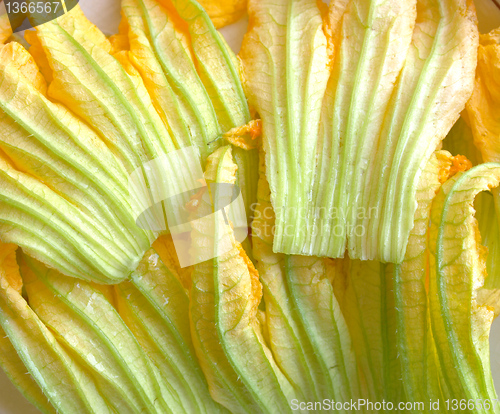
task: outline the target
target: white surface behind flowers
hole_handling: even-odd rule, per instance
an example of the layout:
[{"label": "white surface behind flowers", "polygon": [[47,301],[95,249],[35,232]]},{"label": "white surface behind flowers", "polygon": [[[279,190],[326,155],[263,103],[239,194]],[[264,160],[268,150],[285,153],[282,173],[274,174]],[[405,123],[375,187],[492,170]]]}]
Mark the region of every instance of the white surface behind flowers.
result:
[{"label": "white surface behind flowers", "polygon": [[[109,35],[117,32],[120,19],[120,0],[80,0],[80,4],[87,17],[102,30],[105,34]],[[10,382],[0,368],[0,414],[39,414],[40,412],[23,399],[21,394]],[[493,5],[492,0],[475,0],[481,31],[486,32],[500,25],[500,10]],[[497,391],[500,395],[500,317],[493,324],[490,336],[491,365]],[[240,49],[241,41],[246,29],[248,21],[245,17],[239,22],[221,30],[229,44],[237,53]],[[3,3],[0,3],[0,14],[4,13],[5,9]]]}]

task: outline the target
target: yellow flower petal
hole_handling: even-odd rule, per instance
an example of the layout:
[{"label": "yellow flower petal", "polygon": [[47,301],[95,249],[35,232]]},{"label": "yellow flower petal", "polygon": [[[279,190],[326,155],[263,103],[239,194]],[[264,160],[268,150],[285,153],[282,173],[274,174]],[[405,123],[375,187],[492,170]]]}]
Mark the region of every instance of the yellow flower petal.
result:
[{"label": "yellow flower petal", "polygon": [[[0,71],[2,78],[0,85],[0,191],[2,197],[0,212],[0,238],[4,241],[15,243],[41,261],[70,275],[82,278],[93,278],[101,282],[119,280],[127,277],[131,269],[125,270],[123,264],[127,262],[133,268],[150,244],[144,232],[135,225],[129,201],[127,175],[110,150],[88,126],[64,107],[48,99],[46,95],[46,83],[30,54],[19,43],[13,42],[0,49]],[[96,256],[92,257],[88,249],[91,245]],[[91,238],[83,243],[82,236]],[[130,261],[130,254],[138,256]],[[82,251],[86,251],[87,257],[82,256]]]},{"label": "yellow flower petal", "polygon": [[11,247],[0,244],[0,251],[11,252],[6,255],[1,254],[0,271],[0,324],[28,370],[58,412],[66,412],[88,414],[97,412],[105,414],[111,411],[97,389],[95,384],[88,372],[72,359],[53,334],[38,317],[18,290],[21,279],[17,265],[13,268],[11,263],[15,263],[15,250]]},{"label": "yellow flower petal", "polygon": [[445,384],[444,389],[446,399],[460,394],[465,399],[495,399],[496,395],[491,374],[488,347],[488,337],[494,314],[493,309],[481,302],[478,292],[484,284],[486,276],[485,248],[482,244],[477,222],[474,216],[474,200],[480,191],[487,191],[500,185],[500,164],[488,163],[479,165],[467,171],[456,174],[442,186],[432,205],[430,236],[430,249],[431,255],[429,280],[431,323]]},{"label": "yellow flower petal", "polygon": [[12,30],[9,19],[7,14],[4,14],[0,16],[0,48],[2,44],[6,43],[9,38],[10,38],[12,34]]},{"label": "yellow flower petal", "polygon": [[[320,258],[289,256],[273,252],[274,214],[270,200],[270,190],[265,174],[264,155],[261,150],[260,171],[258,193],[258,202],[252,227],[253,254],[256,259],[264,294],[266,318],[266,328],[269,343],[278,364],[304,401],[319,401],[333,397],[337,401],[356,400],[360,394],[360,383],[352,348],[351,338],[335,297],[330,277],[332,266]],[[332,347],[332,342],[338,345]]]},{"label": "yellow flower petal", "polygon": [[420,177],[417,195],[418,206],[415,215],[415,224],[410,234],[404,262],[391,269],[394,285],[395,304],[397,311],[397,348],[401,359],[403,383],[409,401],[435,401],[442,396],[440,389],[441,376],[437,357],[437,352],[432,336],[428,292],[429,255],[428,240],[430,214],[432,202],[443,181],[448,177],[452,163],[451,155],[445,151],[439,151],[433,155]]},{"label": "yellow flower petal", "polygon": [[[211,393],[214,399],[233,412],[278,410],[280,412],[289,412],[289,399],[294,398],[295,392],[275,362],[270,349],[266,345],[259,320],[258,308],[262,295],[262,288],[258,278],[258,274],[239,243],[229,251],[214,259],[195,265],[192,276],[191,300],[190,311],[193,342],[209,384]],[[234,183],[236,170],[229,147],[222,147],[209,157],[205,178],[207,182]],[[215,231],[216,223],[204,221],[200,224],[193,222],[193,241],[199,249],[209,249],[226,238],[234,241],[232,229],[228,226],[220,230],[221,234]],[[199,207],[201,217],[213,213],[211,206],[203,204]]]},{"label": "yellow flower petal", "polygon": [[199,2],[207,12],[216,28],[220,28],[233,23],[240,19],[245,14],[246,10],[247,0],[200,0]]},{"label": "yellow flower petal", "polygon": [[166,267],[155,250],[151,249],[146,254],[132,277],[132,281],[122,283],[116,286],[116,291],[119,312],[147,354],[158,369],[161,375],[168,383],[168,387],[177,395],[178,409],[174,411],[217,413],[222,409],[210,396],[207,383],[196,357],[189,325],[189,300],[188,293],[171,270]]},{"label": "yellow flower petal", "polygon": [[480,45],[478,51],[478,62],[475,83],[475,87],[471,98],[467,104],[467,115],[472,131],[474,138],[474,142],[479,149],[485,162],[500,162],[500,28],[486,35],[480,35]]}]

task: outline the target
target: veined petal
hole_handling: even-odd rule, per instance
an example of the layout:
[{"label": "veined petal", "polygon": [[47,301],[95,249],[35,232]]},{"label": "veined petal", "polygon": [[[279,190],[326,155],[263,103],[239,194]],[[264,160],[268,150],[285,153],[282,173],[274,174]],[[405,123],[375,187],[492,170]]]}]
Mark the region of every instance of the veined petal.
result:
[{"label": "veined petal", "polygon": [[247,1],[245,0],[200,0],[199,3],[205,9],[217,29],[233,23],[240,19],[245,14]]},{"label": "veined petal", "polygon": [[[46,183],[49,187],[76,205],[89,215],[97,218],[96,224],[101,226],[99,231],[112,233],[117,243],[121,243],[124,250],[140,252],[147,241],[144,232],[135,226],[128,198],[128,179],[124,170],[116,161],[113,155],[95,133],[62,106],[51,102],[45,97],[46,87],[45,82],[32,58],[23,47],[16,43],[10,43],[1,50],[0,73],[4,76],[0,89],[0,148],[6,153],[19,169]],[[128,237],[122,236],[128,233]]]},{"label": "veined petal", "polygon": [[307,227],[302,220],[306,200],[310,200],[311,186],[316,164],[315,157],[321,106],[329,74],[326,36],[323,32],[322,16],[314,0],[288,1],[249,1],[250,29],[245,37],[240,55],[243,63],[242,75],[250,105],[256,108],[263,123],[263,143],[266,155],[266,168],[274,210],[277,217],[274,250],[285,253],[302,253],[296,244],[303,246]]},{"label": "veined petal", "polygon": [[[342,257],[347,247],[350,258],[400,263],[403,259],[416,205],[415,194],[419,176],[427,161],[456,120],[472,90],[478,36],[473,9],[465,0],[403,2],[395,1],[362,1],[332,2],[324,27],[320,23],[321,14],[314,1],[296,1],[279,3],[249,2],[251,24],[241,54],[244,65],[244,78],[250,101],[263,120],[264,145],[273,206],[277,216],[274,250],[286,253]],[[317,127],[320,113],[321,119],[319,132]]]},{"label": "veined petal", "polygon": [[[334,51],[331,76],[323,105],[318,150],[319,164],[313,199],[320,206],[325,208],[324,217],[318,217],[313,228],[318,232],[318,236],[310,236],[310,249],[320,255],[342,257],[347,247],[351,259],[379,259],[376,253],[368,253],[360,234],[363,227],[359,225],[363,218],[375,212],[362,200],[379,175],[372,174],[371,168],[375,168],[374,157],[378,148],[384,146],[384,137],[379,137],[383,122],[391,102],[396,81],[405,61],[411,40],[416,16],[416,1],[351,1],[346,3],[344,13],[339,10],[327,16],[335,22],[326,21],[329,26],[338,26],[337,34],[332,40]],[[332,220],[328,216],[332,209],[336,212]],[[331,3],[329,8],[338,9],[337,5]],[[329,181],[333,185],[324,185]]]},{"label": "veined petal", "polygon": [[472,96],[467,105],[466,112],[473,134],[474,142],[479,149],[485,162],[500,162],[500,156],[500,83],[499,79],[500,73],[500,28],[480,37],[480,43],[478,51],[478,61],[474,89]]},{"label": "veined petal", "polygon": [[[368,219],[364,219],[363,224],[367,226],[365,238],[369,256],[378,258],[383,261],[399,263],[403,260],[410,231],[413,226],[414,213],[417,206],[415,196],[421,172],[432,155],[458,118],[471,94],[477,59],[478,36],[474,7],[467,0],[448,0],[440,2],[426,0],[417,2],[417,19],[406,61],[398,79],[391,104],[388,110],[391,115],[386,117],[377,153],[370,161],[376,168],[366,175],[373,181],[366,187],[371,189],[364,208],[376,208],[378,216],[368,224]],[[368,241],[370,234],[379,236]]]},{"label": "veined petal", "polygon": [[49,402],[47,398],[43,393],[40,388],[26,368],[5,332],[0,327],[0,365],[10,380],[29,402],[37,408],[44,414],[56,414],[57,412]]},{"label": "veined petal", "polygon": [[[33,311],[20,293],[22,282],[17,263],[15,269],[7,270],[4,266],[6,260],[15,263],[15,249],[6,255],[0,254],[0,324],[28,370],[56,410],[60,413],[71,414],[77,413],[90,414],[97,412],[105,414],[112,412],[99,392],[91,375],[68,354],[54,336]],[[5,245],[0,243],[1,252]]]},{"label": "veined petal", "polygon": [[387,266],[379,262],[354,260],[347,258],[336,260],[330,263],[335,294],[349,331],[360,372],[361,394],[375,401],[391,401],[396,404],[404,400],[403,384],[401,378],[401,370],[397,355],[396,342],[396,317],[395,313],[392,276],[388,271]]},{"label": "veined petal", "polygon": [[[186,21],[192,47],[195,65],[217,115],[219,125],[223,133],[247,124],[251,119],[250,111],[240,78],[239,61],[229,47],[221,34],[215,28],[203,8],[194,0],[171,0],[180,17]],[[241,190],[248,218],[252,216],[251,207],[256,201],[256,183],[258,179],[258,150],[245,151],[238,148],[233,148],[234,160],[238,167],[236,183]]]},{"label": "veined petal", "polygon": [[139,261],[135,258],[127,255],[105,234],[100,233],[92,219],[84,214],[75,206],[33,177],[18,171],[0,153],[0,232],[2,240],[20,245],[31,255],[55,268],[61,269],[65,274],[84,279],[90,279],[105,283],[109,283],[126,278]]},{"label": "veined petal", "polygon": [[139,70],[152,97],[154,104],[163,120],[169,128],[178,148],[193,144],[199,147],[203,163],[209,154],[217,147],[212,143],[221,133],[213,106],[197,72],[187,38],[161,4],[153,0],[127,0],[122,3],[122,8],[127,24],[124,30],[129,38],[131,59]]},{"label": "veined petal", "polygon": [[105,144],[94,131],[60,104],[53,103],[46,96],[46,82],[30,54],[19,43],[11,42],[0,49],[0,113],[1,203],[6,208],[1,211],[1,239],[18,244],[39,260],[72,276],[108,283],[127,278],[149,246],[152,235],[136,226],[128,194],[128,178],[125,170]]},{"label": "veined petal", "polygon": [[487,249],[486,262],[486,272],[487,276],[482,288],[478,290],[478,302],[494,308],[496,318],[500,313],[500,237],[498,217],[495,203],[498,199],[498,189],[494,189],[492,193],[484,192],[478,194],[474,202],[475,216],[478,222],[478,226],[481,237],[481,244]]},{"label": "veined petal", "polygon": [[[403,384],[408,400],[416,402],[442,399],[440,381],[441,377],[436,348],[432,337],[428,292],[429,252],[428,248],[429,224],[432,201],[446,176],[442,176],[442,170],[449,170],[452,162],[448,153],[441,151],[434,154],[421,175],[416,196],[418,207],[415,213],[415,224],[411,232],[404,260],[402,264],[393,267],[395,305],[396,309],[397,348],[400,356]],[[422,412],[431,412],[428,408]]]},{"label": "veined petal", "polygon": [[[156,109],[167,126],[178,148],[193,144],[199,148],[202,161],[221,144],[221,135],[231,129],[244,125],[250,121],[250,116],[248,106],[239,77],[237,60],[221,36],[214,28],[204,10],[191,1],[126,0],[122,5],[126,23],[122,25],[122,33],[128,33],[131,59],[140,72],[151,95]],[[235,148],[235,157],[238,168],[238,185],[241,189],[247,209],[247,216],[251,215],[250,206],[255,202],[256,188],[253,184],[257,181],[257,151],[246,152]]]},{"label": "veined petal", "polygon": [[214,108],[217,114],[221,128],[225,132],[235,127],[244,125],[250,121],[250,115],[248,105],[234,60],[234,55],[225,42],[221,34],[217,32],[205,11],[195,0],[161,0],[161,4],[170,1],[181,18],[186,22],[197,71],[211,99]]},{"label": "veined petal", "polygon": [[430,244],[431,257],[430,266],[430,304],[432,328],[447,393],[444,398],[449,398],[453,395],[463,395],[465,399],[497,399],[490,371],[488,337],[494,314],[493,310],[479,301],[478,290],[483,286],[486,275],[485,249],[481,244],[481,239],[473,207],[474,199],[478,193],[497,187],[500,181],[500,164],[489,163],[479,165],[466,172],[457,174],[442,186],[432,206],[431,215]]},{"label": "veined petal", "polygon": [[[0,365],[9,378],[24,396],[24,397],[45,414],[55,414],[56,411],[26,368],[24,364],[9,338],[0,326]],[[18,274],[18,267],[16,259],[16,254],[17,246],[10,244],[0,244],[0,271],[5,279],[15,291],[21,294],[22,282]]]},{"label": "veined petal", "polygon": [[[192,276],[191,301],[190,309],[192,334],[195,347],[208,381],[212,397],[234,413],[265,412],[271,410],[277,410],[284,413],[290,411],[289,401],[293,398],[294,393],[290,384],[277,365],[265,342],[257,315],[262,293],[257,272],[239,244],[225,253],[195,266]],[[205,177],[208,183],[235,183],[236,166],[232,161],[230,147],[222,147],[209,157]],[[217,254],[219,243],[230,241],[234,237],[232,229],[228,226],[222,229],[215,223],[199,223],[195,221],[193,225],[193,241],[199,249],[215,249],[213,254]],[[201,217],[213,213],[211,206],[201,203],[198,213]],[[218,198],[216,191],[212,196]]]},{"label": "veined petal", "polygon": [[64,276],[57,272],[49,269],[25,256],[20,267],[31,306],[41,320],[54,332],[70,354],[75,355],[94,376],[101,392],[111,406],[120,413],[149,412],[169,412],[171,395],[161,393],[152,368],[151,363],[116,311],[101,292],[95,289],[88,283]]},{"label": "veined petal", "polygon": [[37,34],[29,34],[28,41],[33,35],[37,37],[50,65],[53,79],[49,87],[48,96],[65,104],[95,128],[101,137],[121,161],[129,174],[143,163],[175,148],[170,136],[159,116],[154,109],[149,97],[137,91],[136,85],[117,59],[110,54],[112,49],[111,44],[101,32],[85,18],[80,8],[76,6],[71,11],[57,19],[37,27]]},{"label": "veined petal", "polygon": [[187,413],[197,412],[208,413],[220,412],[222,408],[215,403],[209,394],[208,385],[198,362],[192,342],[189,326],[189,303],[188,294],[178,279],[168,267],[164,265],[158,254],[151,249],[145,256],[132,278],[132,282],[125,282],[116,286],[119,312],[165,380],[166,384],[177,398],[179,409]]},{"label": "veined petal", "polygon": [[[497,79],[500,75],[500,28],[489,33],[480,36],[480,43],[478,53],[478,64],[473,94],[466,107],[465,116],[471,128],[475,146],[479,149],[481,157],[486,162],[500,162],[499,146],[500,142],[500,83]],[[479,194],[476,203],[477,217],[482,238],[482,243],[488,248],[487,265],[487,277],[484,288],[479,291],[478,295],[482,297],[485,303],[494,307],[496,316],[499,311],[498,288],[500,284],[499,273],[497,267],[499,226],[497,217],[500,211],[500,199],[499,188],[492,190],[493,198],[488,194]]]},{"label": "veined petal", "polygon": [[350,336],[333,291],[328,275],[329,265],[319,258],[288,256],[273,252],[272,246],[275,220],[270,198],[270,190],[265,175],[264,154],[261,154],[258,202],[252,227],[254,254],[256,260],[265,301],[266,323],[265,328],[270,346],[277,363],[303,401],[319,401],[333,397],[337,401],[355,400],[360,393],[356,363],[351,348]]}]

